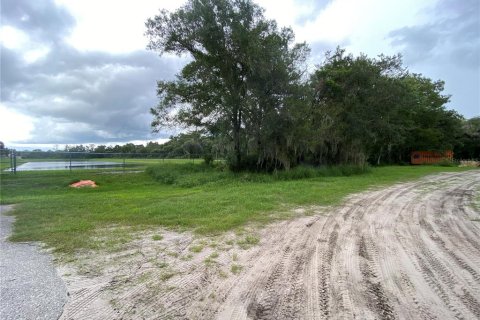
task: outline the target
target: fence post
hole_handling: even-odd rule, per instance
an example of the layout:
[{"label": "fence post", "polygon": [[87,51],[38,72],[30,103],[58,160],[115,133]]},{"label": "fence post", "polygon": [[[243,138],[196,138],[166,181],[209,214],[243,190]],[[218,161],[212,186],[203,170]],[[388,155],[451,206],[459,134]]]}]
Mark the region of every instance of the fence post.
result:
[{"label": "fence post", "polygon": [[16,150],[14,150],[13,153],[13,171],[15,175],[16,173]]},{"label": "fence post", "polygon": [[123,155],[123,170],[125,173],[125,155]]},{"label": "fence post", "polygon": [[69,153],[69,169],[71,172],[72,168],[72,155],[73,154]]}]

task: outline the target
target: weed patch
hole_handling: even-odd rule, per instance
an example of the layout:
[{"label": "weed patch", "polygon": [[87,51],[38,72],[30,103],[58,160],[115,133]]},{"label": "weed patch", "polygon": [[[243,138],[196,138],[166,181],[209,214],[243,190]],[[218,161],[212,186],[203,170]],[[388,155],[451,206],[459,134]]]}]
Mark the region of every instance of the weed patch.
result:
[{"label": "weed patch", "polygon": [[165,281],[166,281],[171,278],[177,273],[174,272],[167,271],[160,274],[160,280]]},{"label": "weed patch", "polygon": [[217,261],[215,259],[219,256],[218,253],[215,252],[213,253],[207,257],[204,261],[206,265],[212,265],[217,263]]},{"label": "weed patch", "polygon": [[159,241],[163,239],[163,236],[161,235],[153,235],[152,238],[152,240],[157,241]]},{"label": "weed patch", "polygon": [[196,246],[192,246],[189,248],[189,252],[190,251],[194,253],[198,253],[202,251],[204,247],[203,245],[194,245]]},{"label": "weed patch", "polygon": [[259,243],[260,239],[257,236],[253,235],[248,235],[241,239],[243,240],[237,241],[237,243],[241,249],[247,249]]},{"label": "weed patch", "polygon": [[243,268],[243,266],[236,264],[232,264],[231,268],[231,272],[234,274],[237,274],[241,272]]}]

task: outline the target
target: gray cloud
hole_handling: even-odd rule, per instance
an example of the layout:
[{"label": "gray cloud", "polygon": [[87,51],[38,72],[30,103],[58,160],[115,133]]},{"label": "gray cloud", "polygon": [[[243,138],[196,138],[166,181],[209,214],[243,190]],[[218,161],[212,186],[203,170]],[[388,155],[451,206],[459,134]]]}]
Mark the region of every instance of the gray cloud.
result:
[{"label": "gray cloud", "polygon": [[[409,53],[410,61],[422,60],[427,56],[444,54],[437,49],[448,49],[449,52],[453,50],[463,50],[469,54],[474,48],[478,59],[478,51],[480,43],[480,3],[476,0],[465,0],[461,1],[451,0],[441,1],[432,9],[431,14],[435,18],[434,21],[428,24],[403,28],[390,32],[389,36],[393,45],[405,47],[405,52]],[[477,67],[480,60],[476,59]]]},{"label": "gray cloud", "polygon": [[389,37],[392,45],[401,49],[406,63],[410,66],[415,66],[414,70],[421,72],[430,77],[439,78],[446,81],[446,89],[447,93],[455,92],[450,105],[466,116],[471,117],[480,115],[480,94],[478,90],[480,86],[480,2],[473,0],[458,1],[454,0],[441,1],[432,9],[430,14],[435,18],[428,24],[403,28],[390,32]]},{"label": "gray cloud", "polygon": [[335,51],[338,46],[342,48],[343,48],[347,47],[350,43],[350,39],[345,39],[344,41],[340,43],[336,43],[324,41],[317,41],[310,44],[309,45],[309,46],[311,50],[311,54],[310,58],[311,60],[314,64],[318,64],[323,62],[325,58],[325,54],[329,51]]},{"label": "gray cloud", "polygon": [[67,34],[74,25],[76,21],[67,10],[62,7],[56,6],[53,1],[10,0],[2,1],[1,15],[2,25],[12,25],[22,30],[28,30],[30,36],[47,41],[57,41]]},{"label": "gray cloud", "polygon": [[426,26],[406,27],[393,31],[389,35],[392,39],[391,44],[395,46],[404,46],[406,54],[410,62],[415,62],[422,61],[431,56],[433,51],[440,41],[439,36],[434,26],[430,25]]},{"label": "gray cloud", "polygon": [[4,105],[21,113],[35,118],[33,136],[27,141],[20,143],[55,143],[118,142],[132,140],[144,140],[167,136],[167,134],[153,137],[149,126],[151,119],[148,109],[158,103],[155,94],[156,80],[172,78],[179,68],[182,62],[179,58],[159,58],[155,53],[147,51],[138,51],[125,54],[111,54],[103,52],[87,52],[79,51],[62,41],[74,24],[73,18],[62,8],[49,1],[7,1],[5,6],[2,2],[2,23],[21,30],[30,36],[32,40],[48,46],[50,50],[47,55],[32,63],[28,63],[23,59],[21,51],[9,49],[2,45],[1,66],[2,73],[1,82],[1,98]]},{"label": "gray cloud", "polygon": [[315,20],[318,16],[319,12],[323,10],[332,0],[310,0],[306,1],[296,0],[295,2],[299,5],[305,5],[306,2],[311,9],[311,11],[307,14],[303,14],[297,17],[295,23],[298,25],[302,26],[309,22],[311,22]]}]

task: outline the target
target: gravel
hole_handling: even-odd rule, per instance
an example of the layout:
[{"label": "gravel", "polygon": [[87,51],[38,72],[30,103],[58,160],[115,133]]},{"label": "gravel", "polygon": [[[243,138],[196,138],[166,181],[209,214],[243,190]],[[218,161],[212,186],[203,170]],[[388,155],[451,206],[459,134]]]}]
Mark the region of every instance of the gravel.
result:
[{"label": "gravel", "polygon": [[4,320],[35,319],[58,319],[62,313],[65,304],[67,300],[67,293],[65,285],[57,273],[52,261],[51,255],[47,253],[36,243],[13,243],[7,240],[11,232],[14,217],[4,215],[13,207],[2,205],[0,209],[0,319]]}]

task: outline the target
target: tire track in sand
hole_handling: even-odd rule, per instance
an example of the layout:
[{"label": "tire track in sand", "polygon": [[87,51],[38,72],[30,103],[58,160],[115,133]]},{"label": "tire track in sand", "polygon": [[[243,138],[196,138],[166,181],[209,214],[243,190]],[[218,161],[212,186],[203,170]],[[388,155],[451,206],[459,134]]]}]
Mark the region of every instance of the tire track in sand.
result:
[{"label": "tire track in sand", "polygon": [[[479,259],[477,229],[475,222],[470,221],[461,208],[469,205],[472,191],[480,181],[480,172],[472,171],[466,173],[444,174],[428,177],[419,181],[397,185],[382,190],[368,192],[351,198],[344,206],[317,220],[311,225],[296,233],[288,233],[289,229],[297,229],[308,220],[300,218],[288,223],[285,231],[263,243],[261,250],[265,251],[273,268],[267,270],[254,263],[241,278],[244,283],[229,290],[225,302],[220,304],[217,313],[218,320],[234,313],[240,315],[237,319],[280,319],[284,318],[319,319],[361,318],[370,319],[406,319],[479,318],[479,295],[480,285],[478,281],[479,265],[471,263]],[[296,309],[296,315],[283,313],[280,301],[293,292],[303,298],[291,298],[301,303]],[[262,301],[269,307],[259,313],[258,294],[242,294],[241,292],[262,292]],[[285,255],[269,254],[285,243],[289,243],[289,252]],[[296,276],[284,277],[285,270],[298,270],[302,284]],[[300,262],[293,258],[303,253],[304,258]],[[264,232],[276,232],[270,228]],[[469,254],[469,261],[463,258]],[[306,244],[302,239],[310,239]],[[304,290],[297,289],[300,284]]]}]

